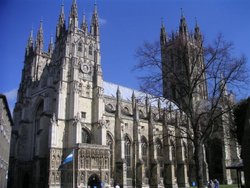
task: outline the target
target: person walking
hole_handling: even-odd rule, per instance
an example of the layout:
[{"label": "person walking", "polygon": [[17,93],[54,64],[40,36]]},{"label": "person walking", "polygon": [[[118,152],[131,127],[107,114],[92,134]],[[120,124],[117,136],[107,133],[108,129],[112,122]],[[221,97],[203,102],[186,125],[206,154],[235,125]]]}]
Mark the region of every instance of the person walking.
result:
[{"label": "person walking", "polygon": [[208,188],[214,188],[214,183],[211,179],[208,183]]},{"label": "person walking", "polygon": [[216,178],[214,181],[214,188],[219,188],[219,182]]}]

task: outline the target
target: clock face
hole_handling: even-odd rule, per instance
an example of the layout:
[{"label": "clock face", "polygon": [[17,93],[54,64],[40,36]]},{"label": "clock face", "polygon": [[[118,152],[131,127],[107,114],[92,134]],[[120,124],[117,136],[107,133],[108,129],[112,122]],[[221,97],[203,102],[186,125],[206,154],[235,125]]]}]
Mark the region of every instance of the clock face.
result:
[{"label": "clock face", "polygon": [[90,66],[88,64],[84,63],[82,64],[81,65],[81,71],[84,73],[89,73],[90,71]]}]

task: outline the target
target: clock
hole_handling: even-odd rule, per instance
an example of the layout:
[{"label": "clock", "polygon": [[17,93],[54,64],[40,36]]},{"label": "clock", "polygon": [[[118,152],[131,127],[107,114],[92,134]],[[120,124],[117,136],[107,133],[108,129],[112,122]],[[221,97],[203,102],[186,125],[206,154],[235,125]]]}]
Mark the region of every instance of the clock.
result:
[{"label": "clock", "polygon": [[86,74],[90,72],[90,66],[88,64],[84,63],[82,63],[81,66],[81,70],[83,73],[87,73]]}]

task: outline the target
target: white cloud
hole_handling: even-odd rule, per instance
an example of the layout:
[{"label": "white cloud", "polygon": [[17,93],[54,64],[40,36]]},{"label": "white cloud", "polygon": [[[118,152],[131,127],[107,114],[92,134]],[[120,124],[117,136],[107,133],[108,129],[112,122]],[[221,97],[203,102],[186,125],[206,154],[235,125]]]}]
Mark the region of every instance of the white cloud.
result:
[{"label": "white cloud", "polygon": [[15,88],[17,89],[13,89],[4,93],[2,93],[6,96],[9,107],[11,112],[13,112],[14,106],[16,101],[17,95],[17,90],[19,89]]},{"label": "white cloud", "polygon": [[11,101],[15,101],[17,96],[17,89],[18,91],[17,87],[16,89],[11,90],[4,93],[4,94],[7,98],[9,102]]}]

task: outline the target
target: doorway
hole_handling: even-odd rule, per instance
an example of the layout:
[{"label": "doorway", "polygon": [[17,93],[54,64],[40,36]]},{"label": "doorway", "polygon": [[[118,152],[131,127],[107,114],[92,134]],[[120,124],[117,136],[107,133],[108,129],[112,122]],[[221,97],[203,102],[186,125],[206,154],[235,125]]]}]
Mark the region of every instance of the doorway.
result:
[{"label": "doorway", "polygon": [[101,181],[98,175],[97,174],[93,174],[89,177],[88,182],[88,186],[90,186],[90,188],[101,188]]}]

